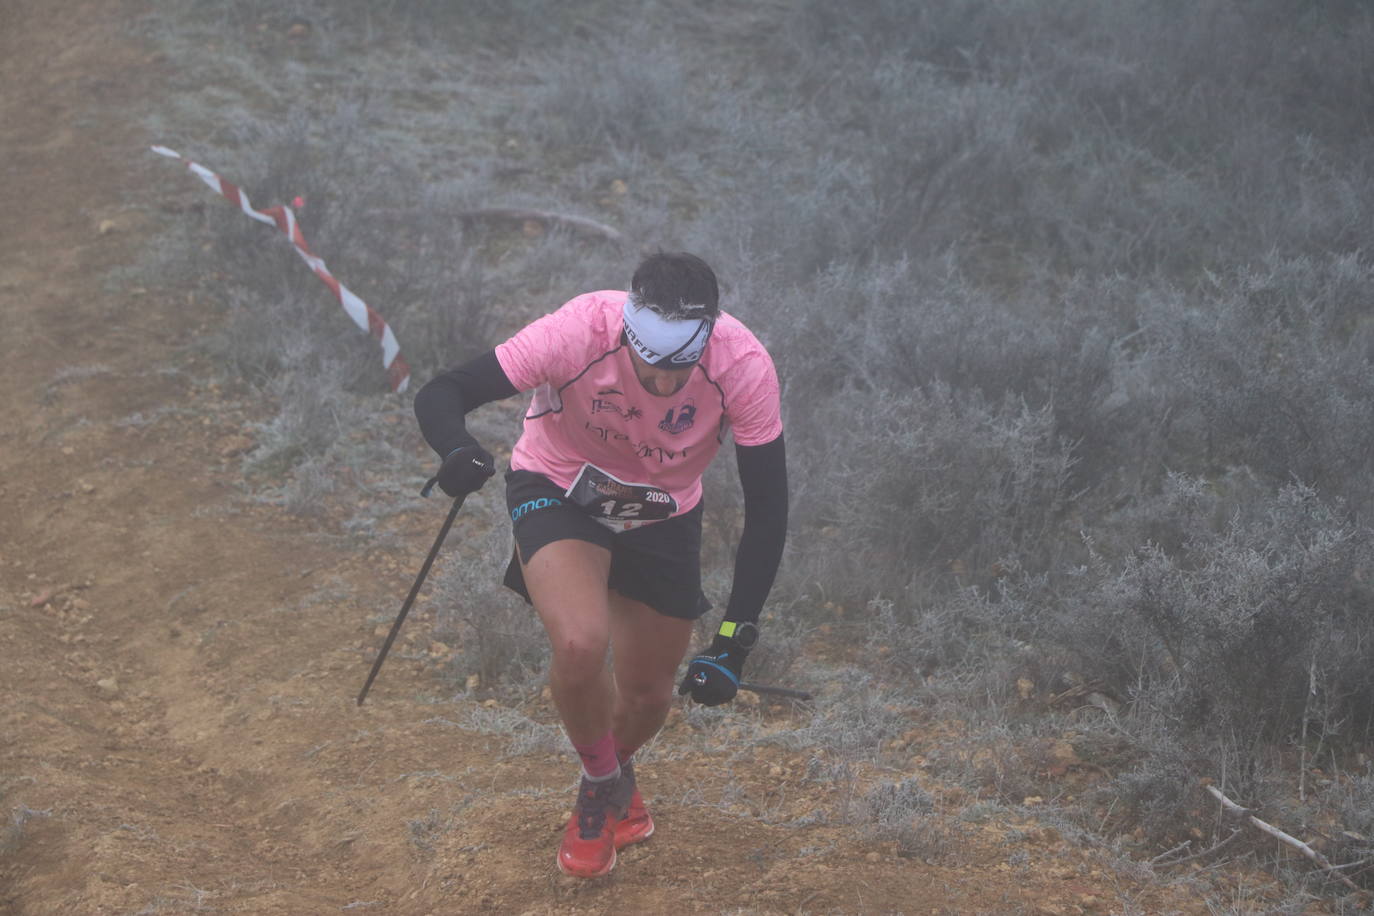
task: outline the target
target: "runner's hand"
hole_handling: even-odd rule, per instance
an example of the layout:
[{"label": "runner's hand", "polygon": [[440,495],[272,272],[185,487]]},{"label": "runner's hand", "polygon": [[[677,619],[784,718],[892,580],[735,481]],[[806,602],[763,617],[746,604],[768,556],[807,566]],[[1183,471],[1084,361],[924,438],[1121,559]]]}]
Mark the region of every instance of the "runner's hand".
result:
[{"label": "runner's hand", "polygon": [[743,648],[732,638],[717,634],[709,648],[691,659],[686,674],[678,690],[679,695],[690,694],[694,701],[704,706],[716,706],[732,700],[738,691],[743,666],[749,651]]},{"label": "runner's hand", "polygon": [[458,498],[477,491],[495,474],[494,457],[479,445],[474,444],[457,449],[450,453],[444,461],[437,475],[438,486],[451,498]]}]

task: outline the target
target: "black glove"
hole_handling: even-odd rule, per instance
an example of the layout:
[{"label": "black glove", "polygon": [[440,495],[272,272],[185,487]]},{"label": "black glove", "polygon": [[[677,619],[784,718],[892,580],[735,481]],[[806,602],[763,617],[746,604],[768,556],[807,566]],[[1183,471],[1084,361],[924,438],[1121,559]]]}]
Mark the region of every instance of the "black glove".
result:
[{"label": "black glove", "polygon": [[709,648],[691,659],[685,676],[678,690],[679,695],[691,694],[693,700],[701,705],[714,706],[730,701],[737,694],[744,662],[758,640],[758,628],[753,623],[724,621]]},{"label": "black glove", "polygon": [[450,498],[458,498],[477,491],[495,474],[494,457],[479,445],[474,444],[462,447],[450,453],[445,459],[436,477],[439,486]]}]

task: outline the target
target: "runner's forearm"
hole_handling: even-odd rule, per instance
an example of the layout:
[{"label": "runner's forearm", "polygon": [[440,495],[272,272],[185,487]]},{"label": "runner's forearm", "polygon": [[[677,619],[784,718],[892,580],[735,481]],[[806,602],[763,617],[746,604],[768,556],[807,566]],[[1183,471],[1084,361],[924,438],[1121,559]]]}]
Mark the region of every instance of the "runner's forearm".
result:
[{"label": "runner's forearm", "polygon": [[414,411],[425,440],[442,458],[460,447],[476,444],[476,440],[467,431],[464,418],[466,413],[488,402],[515,395],[518,391],[501,368],[493,350],[488,352],[458,367],[445,371],[421,388],[414,399]]},{"label": "runner's forearm", "polygon": [[785,542],[788,511],[788,489],[783,436],[761,446],[735,446],[745,505],[745,523],[736,555],[733,584],[724,619],[756,622],[777,574]]}]

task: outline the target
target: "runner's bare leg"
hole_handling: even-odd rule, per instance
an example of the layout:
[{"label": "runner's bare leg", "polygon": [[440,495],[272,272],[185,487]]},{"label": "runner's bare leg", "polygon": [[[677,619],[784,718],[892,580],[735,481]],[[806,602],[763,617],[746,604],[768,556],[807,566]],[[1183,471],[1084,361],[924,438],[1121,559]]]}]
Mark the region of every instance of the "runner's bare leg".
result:
[{"label": "runner's bare leg", "polygon": [[608,586],[610,551],[585,541],[567,538],[544,545],[522,566],[527,589],[549,637],[552,654],[549,679],[552,696],[570,740],[576,745],[598,741],[611,728],[614,685],[605,660],[611,634]]},{"label": "runner's bare leg", "polygon": [[613,644],[614,694],[612,729],[620,746],[634,748],[641,746],[657,733],[663,724],[671,705],[678,667],[686,653],[693,633],[694,622],[660,614],[647,605],[611,591],[610,596],[610,625]]}]

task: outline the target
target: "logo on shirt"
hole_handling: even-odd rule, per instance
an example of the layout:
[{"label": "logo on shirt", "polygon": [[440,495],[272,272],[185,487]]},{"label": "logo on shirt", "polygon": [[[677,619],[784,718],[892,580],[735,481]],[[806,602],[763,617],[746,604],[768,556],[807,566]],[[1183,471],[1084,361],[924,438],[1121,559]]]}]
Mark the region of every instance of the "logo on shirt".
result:
[{"label": "logo on shirt", "polygon": [[641,442],[633,446],[635,455],[642,460],[656,459],[659,464],[669,463],[676,460],[680,457],[685,460],[688,456],[689,448],[677,450],[655,445],[645,442]]},{"label": "logo on shirt", "polygon": [[583,428],[602,442],[623,443],[641,460],[655,459],[659,464],[669,463],[680,459],[687,459],[691,448],[674,449],[652,444],[644,441],[634,442],[624,433],[607,427],[594,425],[586,421]]},{"label": "logo on shirt", "polygon": [[664,418],[658,425],[659,430],[675,435],[679,434],[693,427],[695,414],[697,410],[694,399],[690,398],[684,404],[676,408],[669,408]]},{"label": "logo on shirt", "polygon": [[605,412],[612,412],[626,420],[634,420],[642,415],[642,409],[632,406],[623,408],[616,404],[601,397],[592,397],[590,410],[593,415]]}]

